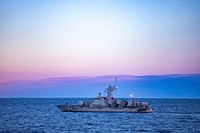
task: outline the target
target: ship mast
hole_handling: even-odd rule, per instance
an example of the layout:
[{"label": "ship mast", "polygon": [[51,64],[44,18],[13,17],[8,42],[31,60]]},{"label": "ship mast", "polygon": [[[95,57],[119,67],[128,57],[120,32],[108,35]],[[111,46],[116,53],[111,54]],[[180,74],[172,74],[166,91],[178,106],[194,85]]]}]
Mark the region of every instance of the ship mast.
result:
[{"label": "ship mast", "polygon": [[114,86],[109,85],[107,89],[106,88],[107,92],[107,99],[110,100],[111,100],[113,96],[112,95],[113,91],[118,88],[116,86],[117,78],[115,78],[115,82]]},{"label": "ship mast", "polygon": [[114,86],[116,90],[116,86],[117,78],[115,78],[115,85]]}]

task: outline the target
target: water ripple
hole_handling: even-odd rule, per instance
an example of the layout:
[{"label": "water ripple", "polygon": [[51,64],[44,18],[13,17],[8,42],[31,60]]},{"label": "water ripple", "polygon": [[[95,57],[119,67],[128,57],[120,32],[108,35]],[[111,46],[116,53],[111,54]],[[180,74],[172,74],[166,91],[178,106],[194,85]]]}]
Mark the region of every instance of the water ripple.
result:
[{"label": "water ripple", "polygon": [[200,105],[199,107],[200,100],[168,99],[145,99],[149,102],[151,102],[155,112],[146,114],[134,113],[82,113],[64,112],[60,112],[56,106],[58,104],[63,103],[66,101],[73,103],[80,99],[0,99],[0,132],[3,133],[50,133],[59,132],[64,133],[97,132],[102,133],[106,132],[123,133],[130,133],[134,132],[143,133],[181,133],[196,132],[200,132]]}]

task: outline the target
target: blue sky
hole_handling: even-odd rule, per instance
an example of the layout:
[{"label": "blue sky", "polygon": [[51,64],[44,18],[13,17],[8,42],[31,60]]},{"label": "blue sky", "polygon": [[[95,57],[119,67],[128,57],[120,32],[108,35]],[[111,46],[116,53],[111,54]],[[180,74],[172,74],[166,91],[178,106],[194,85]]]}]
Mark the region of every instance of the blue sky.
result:
[{"label": "blue sky", "polygon": [[[155,75],[178,74],[195,74],[200,73],[200,1],[198,0],[71,0],[42,0],[17,0],[0,0],[0,83],[9,83],[8,81],[32,80],[56,77],[90,76],[109,75]],[[160,87],[159,82],[154,87],[167,89],[167,87],[171,88],[173,97],[182,97],[182,92],[186,98],[199,95],[187,95],[178,88],[174,91],[174,87],[170,85],[163,86],[165,82],[164,81]],[[187,87],[194,86],[192,93],[198,92],[198,87],[199,83],[195,80],[190,82],[186,86],[181,86],[180,80],[174,80],[167,83],[177,84],[177,87],[185,87],[186,92],[190,91]],[[163,94],[167,91],[152,88],[156,95],[145,94],[143,97],[158,97],[159,90]],[[24,90],[23,85],[17,88],[17,91],[26,94],[26,90]],[[10,96],[7,92],[8,87],[1,87],[0,90]],[[151,88],[151,82],[142,87],[146,93],[145,88]],[[129,88],[133,85],[132,83],[123,85]],[[34,91],[34,86],[30,86],[30,92]],[[13,89],[10,94],[17,94]],[[10,83],[11,88],[16,88]],[[167,97],[170,95],[164,95],[161,97]],[[49,95],[51,90],[50,86]]]},{"label": "blue sky", "polygon": [[122,74],[145,75],[151,74],[196,73],[200,73],[199,53],[200,45],[200,2],[197,0],[170,0],[166,1],[162,0],[137,0],[125,1],[121,0],[111,1],[98,0],[94,1],[86,0],[81,1],[77,0],[69,1],[42,1],[38,0],[30,1],[1,0],[0,3],[0,39],[0,71],[4,78],[4,80],[51,77],[58,76],[102,75],[113,74]]},{"label": "blue sky", "polygon": [[93,77],[67,77],[53,78],[31,81],[14,81],[10,82],[0,83],[0,97],[3,98],[8,97],[8,98],[12,97],[23,98],[64,98],[68,97],[75,98],[79,97],[89,98],[96,97],[99,92],[104,96],[106,96],[105,90],[109,84],[113,85],[115,77],[119,78],[118,79],[117,84],[118,88],[117,91],[114,91],[114,96],[117,98],[129,98],[130,94],[132,94],[134,98],[196,98],[200,98],[200,74],[188,75],[179,75],[173,74],[175,75],[165,75],[159,76],[155,75],[147,76],[142,76],[120,75],[105,76]]}]

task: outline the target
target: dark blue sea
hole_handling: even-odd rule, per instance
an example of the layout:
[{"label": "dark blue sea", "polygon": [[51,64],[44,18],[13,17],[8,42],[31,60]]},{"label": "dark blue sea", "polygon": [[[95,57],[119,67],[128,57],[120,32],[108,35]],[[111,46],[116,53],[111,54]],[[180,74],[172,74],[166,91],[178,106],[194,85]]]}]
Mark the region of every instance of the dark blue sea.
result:
[{"label": "dark blue sea", "polygon": [[[67,102],[71,104],[76,103],[79,99],[50,98],[36,99],[26,98],[28,99],[0,98],[0,132],[11,133],[61,133],[59,132],[67,133],[92,132],[111,133],[109,132],[118,133],[141,133],[139,132],[149,133],[200,133],[200,99],[138,99],[139,101],[143,101],[150,102],[154,110],[154,113],[83,113],[65,112],[61,112],[55,105],[60,104]],[[86,100],[92,100],[90,99],[83,99]]]}]

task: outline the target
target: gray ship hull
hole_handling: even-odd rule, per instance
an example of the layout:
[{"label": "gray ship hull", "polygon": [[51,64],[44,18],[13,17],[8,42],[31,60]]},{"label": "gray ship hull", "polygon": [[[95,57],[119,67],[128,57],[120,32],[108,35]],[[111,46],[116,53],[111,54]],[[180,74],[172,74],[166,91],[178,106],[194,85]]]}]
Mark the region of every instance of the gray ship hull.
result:
[{"label": "gray ship hull", "polygon": [[58,105],[56,106],[63,112],[120,112],[135,113],[148,113],[153,112],[152,108],[122,108],[118,107],[114,108],[110,107],[85,107],[76,105],[74,106]]}]

